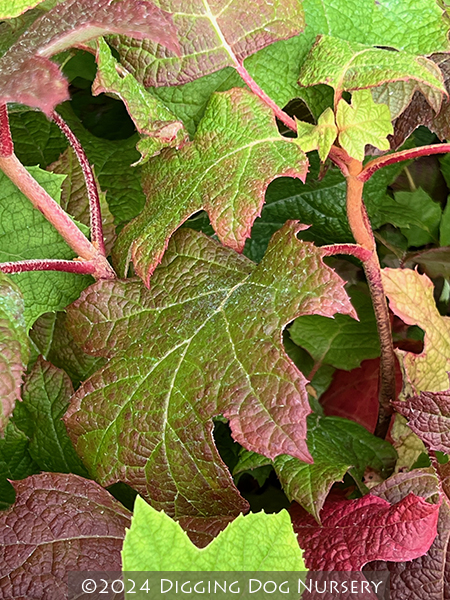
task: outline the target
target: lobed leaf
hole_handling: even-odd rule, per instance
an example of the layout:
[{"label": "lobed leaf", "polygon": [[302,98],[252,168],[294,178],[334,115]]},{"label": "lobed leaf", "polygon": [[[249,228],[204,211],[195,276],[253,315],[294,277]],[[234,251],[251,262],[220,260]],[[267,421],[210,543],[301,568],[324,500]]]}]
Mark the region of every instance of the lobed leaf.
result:
[{"label": "lobed leaf", "polygon": [[329,499],[322,510],[322,525],[318,525],[312,517],[306,514],[296,504],[291,511],[294,530],[298,534],[299,544],[303,548],[306,566],[311,570],[338,571],[357,571],[370,561],[383,560],[398,562],[415,559],[428,551],[436,536],[439,510],[440,504],[430,504],[422,498],[410,493],[402,500],[392,505],[381,497],[370,494],[356,500]]},{"label": "lobed leaf", "polygon": [[87,0],[68,0],[57,5],[33,23],[27,30],[6,52],[0,60],[0,102],[17,102],[41,109],[45,113],[50,116],[56,105],[69,99],[68,84],[56,64],[50,61],[49,57],[73,46],[79,45],[107,32],[126,33],[140,39],[149,37],[177,52],[178,46],[176,31],[169,14],[147,1],[123,0],[116,2],[109,0],[96,0],[95,4]]},{"label": "lobed leaf", "polygon": [[221,0],[214,2],[207,0],[201,2],[178,0],[168,0],[163,3],[159,0],[156,4],[173,13],[174,23],[177,28],[181,52],[177,57],[172,48],[161,48],[159,40],[142,42],[121,36],[110,38],[111,45],[118,51],[124,65],[146,86],[159,86],[176,85],[188,82],[228,66],[236,66],[250,55],[276,41],[286,39],[298,34],[304,29],[304,16],[301,2],[297,0],[284,0],[275,3],[268,0],[248,0],[244,3],[234,0]]},{"label": "lobed leaf", "polygon": [[321,161],[325,161],[337,136],[338,130],[335,123],[334,113],[331,108],[327,108],[320,116],[316,125],[299,121],[297,121],[297,142],[304,152],[308,152],[314,150],[318,150]]},{"label": "lobed leaf", "polygon": [[13,483],[17,496],[15,506],[0,514],[0,595],[15,600],[57,598],[65,597],[67,593],[67,574],[76,570],[121,571],[120,553],[126,529],[130,524],[130,513],[105,490],[96,483],[71,474],[56,474],[44,473]]},{"label": "lobed leaf", "polygon": [[339,140],[340,144],[352,158],[363,161],[365,154],[365,146],[369,144],[381,150],[389,150],[389,144],[387,136],[393,132],[390,113],[387,105],[374,103],[370,90],[359,90],[352,94],[351,105],[342,98],[338,104],[336,114],[336,121],[339,131]]},{"label": "lobed leaf", "polygon": [[24,303],[22,295],[18,287],[4,274],[0,272],[0,438],[4,432],[17,400],[21,399],[21,390],[22,378],[29,356],[29,347],[24,316]]},{"label": "lobed leaf", "polygon": [[92,88],[93,96],[103,93],[114,93],[124,102],[138,132],[143,135],[137,146],[142,156],[141,163],[158,154],[165,147],[179,147],[189,140],[184,126],[157,97],[146,91],[143,85],[137,82],[133,75],[128,72],[114,59],[108,46],[101,37],[98,41],[97,56],[97,73]]},{"label": "lobed leaf", "polygon": [[[42,258],[74,259],[74,253],[55,229],[6,176],[0,171],[0,262]],[[92,281],[91,277],[59,272],[39,272],[35,271],[11,275],[11,279],[17,284],[23,294],[25,305],[24,317],[28,330],[40,315],[48,311],[64,309],[68,304],[77,298],[82,290]],[[28,168],[33,176],[56,201],[60,200],[62,176],[42,171],[38,167]]]},{"label": "lobed leaf", "polygon": [[166,150],[143,167],[144,190],[147,197],[146,207],[136,220],[122,230],[112,256],[120,274],[126,274],[131,259],[136,272],[147,285],[154,270],[161,259],[170,237],[177,228],[193,214],[202,209],[207,211],[213,227],[222,243],[241,252],[254,220],[260,214],[267,186],[275,176],[288,175],[304,180],[307,172],[307,158],[294,141],[284,138],[278,132],[272,112],[260,99],[247,90],[237,88],[227,92],[213,95],[193,142],[185,145],[180,151]]},{"label": "lobed leaf", "polygon": [[419,354],[397,350],[397,354],[409,381],[416,392],[425,391],[439,391],[448,389],[448,372],[450,368],[450,318],[440,316],[433,295],[434,286],[431,280],[425,275],[421,275],[416,271],[409,269],[398,269],[384,268],[382,272],[382,279],[384,287],[392,312],[409,325],[417,325],[425,331],[424,346],[423,351]]},{"label": "lobed leaf", "polygon": [[324,35],[318,37],[316,42],[302,66],[299,78],[299,84],[306,87],[322,84],[330,85],[340,97],[343,91],[351,91],[379,86],[387,83],[399,81],[412,81],[416,83],[417,89],[424,93],[427,100],[434,108],[439,109],[443,96],[447,95],[441,71],[433,61],[421,56],[417,57],[401,51],[394,53],[390,50],[378,48]]},{"label": "lobed leaf", "polygon": [[88,380],[76,393],[65,420],[78,451],[92,474],[105,485],[122,479],[153,500],[152,504],[178,516],[194,516],[198,513],[221,514],[225,511],[235,514],[246,507],[232,484],[230,475],[218,455],[211,436],[211,417],[222,413],[229,420],[234,439],[249,449],[272,457],[286,453],[303,460],[312,461],[306,445],[306,416],[310,412],[304,378],[285,354],[281,340],[281,331],[286,324],[301,314],[354,314],[339,277],[323,264],[321,250],[298,240],[295,234],[302,227],[290,222],[274,236],[263,261],[257,267],[247,259],[192,230],[182,229],[172,238],[162,263],[153,276],[151,292],[138,281],[102,282],[92,287],[68,311],[71,332],[87,351],[112,358],[106,367]]},{"label": "lobed leaf", "polygon": [[201,549],[194,546],[180,526],[162,511],[158,512],[141,498],[137,496],[131,527],[126,535],[122,553],[123,571],[271,571],[286,570],[301,571],[305,570],[302,554],[297,542],[288,513],[284,510],[276,514],[257,513],[245,516],[240,515],[205,548]]}]

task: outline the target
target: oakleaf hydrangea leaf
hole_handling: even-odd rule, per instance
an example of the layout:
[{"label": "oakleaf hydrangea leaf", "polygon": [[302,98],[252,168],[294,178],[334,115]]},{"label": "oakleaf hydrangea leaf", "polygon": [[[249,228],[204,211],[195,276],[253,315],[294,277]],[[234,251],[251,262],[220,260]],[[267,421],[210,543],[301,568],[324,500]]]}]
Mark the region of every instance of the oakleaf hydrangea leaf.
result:
[{"label": "oakleaf hydrangea leaf", "polygon": [[[273,464],[284,491],[289,500],[294,500],[300,504],[319,521],[321,509],[332,486],[336,481],[341,481],[348,471],[363,490],[363,478],[365,470],[369,468],[385,476],[394,468],[397,455],[391,444],[372,435],[361,426],[348,420],[337,417],[322,417],[311,414],[308,418],[308,447],[314,460],[314,464],[308,464],[285,454],[274,459]],[[243,450],[234,469],[233,474],[270,464],[264,461],[265,457]]]},{"label": "oakleaf hydrangea leaf", "polygon": [[45,0],[0,0],[0,20],[14,18],[20,15],[30,9],[33,8],[43,2]]},{"label": "oakleaf hydrangea leaf", "polygon": [[408,418],[408,425],[411,430],[423,440],[430,449],[450,453],[450,390],[438,392],[422,392],[417,396],[408,397],[405,401],[399,401],[394,404],[396,410],[405,417]]},{"label": "oakleaf hydrangea leaf", "polygon": [[434,286],[431,280],[425,275],[421,275],[416,271],[409,269],[398,269],[384,268],[381,273],[384,287],[392,312],[408,325],[417,325],[425,331],[424,346],[423,351],[419,354],[396,350],[411,385],[416,392],[425,391],[438,391],[447,390],[449,386],[448,372],[450,368],[450,318],[441,316],[437,308],[433,295]]},{"label": "oakleaf hydrangea leaf", "polygon": [[321,161],[325,161],[336,138],[338,131],[335,122],[333,110],[328,107],[319,117],[317,125],[313,125],[305,122],[297,121],[297,142],[304,152],[308,152],[314,150],[318,150]]},{"label": "oakleaf hydrangea leaf", "polygon": [[6,276],[0,273],[0,436],[2,436],[10,416],[13,412],[16,400],[20,400],[20,390],[22,382],[22,376],[29,357],[29,348],[24,316],[24,303],[22,295],[18,287]]},{"label": "oakleaf hydrangea leaf", "polygon": [[[45,258],[73,259],[75,255],[56,230],[5,175],[0,171],[0,262]],[[25,320],[27,328],[31,327],[36,319],[43,313],[54,310],[61,310],[78,297],[81,291],[93,281],[91,277],[59,272],[40,272],[36,271],[10,275],[11,279],[17,284],[23,294],[25,305]],[[59,202],[61,193],[61,184],[64,177],[32,167],[28,169],[33,176],[55,200]]]},{"label": "oakleaf hydrangea leaf", "polygon": [[373,100],[370,90],[359,90],[352,93],[351,105],[343,99],[339,101],[336,113],[336,121],[339,131],[339,141],[341,145],[352,158],[362,161],[365,155],[365,145],[370,144],[381,150],[389,150],[389,144],[387,136],[393,132],[390,113],[388,107],[383,104],[376,104]]},{"label": "oakleaf hydrangea leaf", "polygon": [[0,514],[0,594],[5,598],[67,598],[67,577],[69,572],[81,570],[108,571],[121,571],[120,551],[122,546],[126,528],[130,526],[131,513],[95,482],[70,474],[58,474],[42,473],[14,483],[17,496],[14,506]]},{"label": "oakleaf hydrangea leaf", "polygon": [[390,431],[390,437],[395,448],[397,450],[398,458],[394,472],[401,472],[406,470],[410,470],[420,457],[422,453],[426,452],[425,446],[421,439],[408,427],[407,420],[400,414],[396,412]]},{"label": "oakleaf hydrangea leaf", "polygon": [[117,2],[110,0],[97,0],[94,4],[89,0],[68,0],[56,6],[34,22],[32,26],[10,47],[0,60],[0,102],[17,102],[39,108],[49,116],[57,104],[69,99],[68,83],[61,73],[58,66],[48,58],[72,46],[86,42],[106,32],[127,33],[140,39],[149,37],[177,52],[178,46],[176,31],[169,14],[148,1],[124,0]]},{"label": "oakleaf hydrangea leaf", "polygon": [[200,549],[194,546],[180,525],[163,512],[158,512],[138,496],[136,500],[131,526],[125,537],[122,554],[123,571],[277,571],[281,570],[306,571],[302,556],[287,510],[283,510],[277,514],[267,514],[261,512],[244,516],[240,515],[221,532],[206,548]]},{"label": "oakleaf hydrangea leaf", "polygon": [[[48,170],[53,173],[66,175],[61,187],[61,196],[60,203],[63,209],[81,223],[88,227],[90,226],[89,196],[87,192],[85,179],[79,162],[72,148],[68,147],[61,155],[58,160],[49,165]],[[106,200],[106,193],[102,192],[96,179],[97,188],[99,192],[99,196],[102,219],[104,243],[108,255],[116,238],[114,220]]]},{"label": "oakleaf hydrangea leaf", "polygon": [[[431,60],[421,56],[417,57],[404,52],[393,52],[385,49],[377,48],[324,35],[319,37],[302,66],[299,78],[299,84],[306,87],[322,84],[326,84],[334,88],[339,95],[344,91],[351,91],[359,89],[375,87],[388,82],[410,80],[416,82],[418,89],[423,92],[430,88],[430,93],[440,92],[441,98],[446,92],[443,82],[443,77],[437,65]],[[435,99],[432,95],[432,102],[435,106]]]},{"label": "oakleaf hydrangea leaf", "polygon": [[303,549],[306,566],[311,570],[338,571],[357,571],[370,561],[379,560],[387,560],[397,562],[414,559],[426,553],[436,537],[439,505],[430,503],[410,492],[402,501],[392,504],[380,497],[370,494],[356,500],[328,499],[321,514],[322,525],[318,525],[312,516],[306,514],[298,505],[294,505],[291,513],[294,529],[298,535],[299,543]]},{"label": "oakleaf hydrangea leaf", "polygon": [[160,47],[160,40],[134,40],[123,36],[111,38],[110,42],[118,51],[125,66],[129,67],[136,78],[147,86],[159,86],[174,85],[188,82],[228,66],[237,66],[248,56],[276,41],[286,39],[298,34],[304,29],[304,16],[301,2],[297,0],[283,0],[276,2],[269,0],[230,0],[191,2],[186,4],[185,0],[157,0],[156,4],[173,13],[174,23],[177,29],[181,51],[180,56],[176,56],[173,50]]},{"label": "oakleaf hydrangea leaf", "polygon": [[152,273],[160,261],[172,233],[193,214],[202,209],[207,211],[213,227],[222,243],[238,251],[242,251],[254,220],[260,214],[267,186],[274,177],[285,175],[305,179],[308,166],[307,158],[295,142],[281,136],[277,129],[272,111],[255,95],[244,89],[235,88],[229,92],[219,93],[213,95],[193,141],[177,151],[170,148],[143,166],[144,189],[148,201],[142,213],[121,232],[114,250],[113,257],[121,275],[126,273],[131,259],[137,274],[148,284]]},{"label": "oakleaf hydrangea leaf", "polygon": [[93,96],[102,93],[114,93],[124,102],[138,132],[144,135],[137,146],[142,156],[142,162],[159,153],[165,146],[178,147],[189,140],[187,133],[182,122],[175,117],[160,99],[150,93],[123,67],[114,59],[108,46],[101,37],[98,42],[97,59],[98,71],[92,87]]},{"label": "oakleaf hydrangea leaf", "polygon": [[284,326],[300,314],[355,314],[340,278],[322,262],[322,250],[295,238],[301,226],[289,221],[273,238],[263,261],[258,266],[237,253],[190,229],[181,229],[172,239],[161,264],[154,274],[150,291],[139,281],[98,282],[67,310],[71,333],[87,352],[112,357],[107,366],[89,379],[76,393],[65,419],[76,448],[92,475],[105,485],[122,479],[151,500],[153,505],[177,516],[195,516],[199,513],[236,514],[247,506],[237,494],[228,471],[218,455],[211,434],[213,416],[221,414],[228,418],[234,439],[248,449],[273,457],[286,453],[308,462],[312,460],[306,445],[306,416],[310,413],[304,377],[285,354],[281,333]]}]

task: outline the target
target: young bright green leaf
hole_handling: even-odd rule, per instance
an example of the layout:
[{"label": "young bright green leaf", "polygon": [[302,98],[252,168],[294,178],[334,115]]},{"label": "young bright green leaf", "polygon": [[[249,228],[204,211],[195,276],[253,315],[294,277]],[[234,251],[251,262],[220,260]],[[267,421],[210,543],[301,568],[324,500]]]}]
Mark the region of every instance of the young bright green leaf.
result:
[{"label": "young bright green leaf", "polygon": [[0,272],[0,438],[4,431],[15,406],[16,400],[20,400],[20,390],[22,382],[22,376],[29,357],[29,348],[24,315],[24,300],[18,287],[4,274]]},{"label": "young bright green leaf", "polygon": [[45,0],[0,0],[0,20],[8,19],[16,17],[20,15],[30,9],[35,7]]},{"label": "young bright green leaf", "polygon": [[403,235],[407,238],[409,246],[414,246],[419,247],[431,243],[437,244],[439,239],[439,227],[442,214],[442,210],[439,204],[432,199],[421,187],[411,192],[402,191],[394,193],[394,199],[390,196],[386,195],[382,203],[380,203],[378,216],[382,223],[390,223],[400,228]]},{"label": "young bright green leaf", "polygon": [[29,451],[32,458],[42,471],[46,471],[62,473],[73,473],[83,476],[87,476],[86,470],[74,449],[65,427],[61,419],[69,406],[70,398],[73,393],[73,387],[66,373],[47,362],[40,357],[25,380],[23,390],[23,408],[26,413],[28,424],[26,432],[30,440],[29,445]]},{"label": "young bright green leaf", "polygon": [[148,284],[154,270],[160,261],[171,235],[191,215],[202,209],[207,211],[214,229],[222,243],[238,251],[242,251],[254,220],[260,213],[264,200],[265,191],[271,180],[278,176],[287,175],[305,180],[307,169],[307,158],[294,140],[281,137],[278,131],[272,111],[258,97],[246,90],[237,88],[227,92],[213,95],[193,141],[178,151],[168,149],[143,166],[144,187],[147,197],[146,207],[136,220],[122,230],[113,253],[113,258],[120,274],[127,273],[131,259],[138,275]]},{"label": "young bright green leaf", "polygon": [[177,30],[181,51],[180,56],[149,40],[141,41],[121,36],[110,37],[110,42],[118,51],[125,66],[129,67],[136,78],[147,86],[175,85],[188,82],[228,66],[235,66],[250,55],[276,41],[286,39],[299,34],[304,28],[304,15],[301,2],[297,0],[283,0],[275,3],[269,0],[248,0],[244,3],[237,0],[228,0],[193,2],[186,4],[185,0],[169,0],[164,3],[164,9],[173,14],[173,19]]},{"label": "young bright green leaf", "polygon": [[399,350],[397,352],[409,381],[415,391],[440,391],[448,389],[449,384],[448,373],[450,369],[450,318],[441,316],[438,310],[433,296],[434,286],[431,280],[425,275],[420,275],[416,270],[384,268],[381,273],[385,292],[389,300],[390,309],[408,325],[417,325],[425,331],[424,346],[422,353],[416,354]]},{"label": "young bright green leaf", "polygon": [[89,379],[75,394],[65,420],[77,450],[92,475],[106,485],[122,479],[151,500],[153,505],[177,516],[213,515],[236,514],[246,506],[233,485],[228,471],[218,455],[211,434],[213,416],[220,414],[228,418],[234,439],[249,449],[271,457],[286,453],[307,461],[312,460],[306,445],[306,416],[310,412],[305,379],[285,353],[281,340],[282,328],[300,314],[354,314],[340,278],[322,262],[322,251],[309,243],[299,242],[295,233],[302,227],[290,221],[273,238],[264,259],[259,265],[190,229],[182,229],[172,238],[162,262],[154,274],[150,291],[139,280],[100,282],[89,289],[68,311],[71,332],[84,349],[94,354],[112,357],[107,366]]},{"label": "young bright green leaf", "polygon": [[[385,476],[395,467],[397,453],[391,444],[374,436],[359,424],[337,417],[321,417],[315,414],[308,417],[308,444],[314,463],[308,464],[285,454],[275,458],[273,464],[284,491],[290,500],[298,502],[319,521],[321,509],[333,484],[341,480],[348,471],[359,487],[364,489],[363,477],[367,467]],[[232,474],[270,464],[266,457],[243,451]]]},{"label": "young bright green leaf", "polygon": [[332,87],[340,94],[344,91],[350,91],[378,86],[389,82],[409,80],[416,82],[417,89],[426,94],[430,93],[433,103],[435,103],[435,93],[439,92],[441,96],[446,95],[442,74],[437,66],[432,60],[419,56],[377,48],[328,36],[320,36],[302,66],[299,78],[299,84],[307,87],[319,84],[326,84]]},{"label": "young bright green leaf", "polygon": [[[72,259],[75,255],[59,234],[45,218],[4,174],[0,171],[0,262],[42,258]],[[36,319],[45,312],[64,309],[68,304],[77,298],[82,290],[92,281],[91,277],[59,272],[27,272],[10,276],[23,293],[25,305],[25,320],[27,328],[30,328]],[[59,202],[63,176],[42,171],[37,166],[28,170],[54,199]]]},{"label": "young bright green leaf", "polygon": [[397,452],[398,457],[395,468],[396,473],[411,470],[421,454],[427,452],[426,448],[422,440],[408,427],[407,420],[400,414],[396,412],[390,432],[390,436],[393,441],[393,445]]},{"label": "young bright green leaf", "polygon": [[332,108],[327,108],[319,117],[317,125],[313,125],[305,122],[297,121],[297,142],[304,152],[308,152],[314,150],[318,150],[321,161],[325,161],[337,136],[338,130],[335,123],[334,114]]},{"label": "young bright green leaf", "polygon": [[393,130],[389,108],[383,104],[376,104],[373,100],[370,90],[359,90],[352,93],[351,105],[342,98],[339,102],[336,114],[336,121],[339,131],[339,141],[341,145],[352,158],[362,161],[365,155],[365,145],[370,144],[381,150],[388,150],[390,146],[387,137]]},{"label": "young bright green leaf", "polygon": [[304,348],[309,352],[316,362],[329,364],[339,369],[351,370],[359,367],[363,360],[379,356],[380,350],[375,318],[370,297],[365,291],[355,287],[347,290],[351,297],[352,303],[358,315],[359,321],[343,315],[336,315],[332,320],[316,315],[300,317],[294,321],[289,330],[290,337],[298,345]]},{"label": "young bright green leaf", "polygon": [[143,85],[138,82],[132,74],[126,71],[113,57],[110,48],[101,37],[98,41],[97,59],[98,71],[92,87],[93,96],[103,93],[113,93],[121,98],[125,104],[138,132],[143,135],[137,146],[142,156],[142,162],[161,152],[163,147],[180,147],[188,140],[187,133],[183,125],[158,98],[147,92]]},{"label": "young bright green leaf", "polygon": [[[89,199],[82,169],[73,149],[69,146],[59,159],[50,165],[47,170],[57,174],[66,175],[61,187],[61,196],[60,203],[63,209],[78,221],[88,227],[90,226],[90,220]],[[99,184],[96,178],[95,178],[99,195],[100,207],[102,216],[103,234],[106,251],[108,255],[116,238],[114,220],[106,200],[106,194],[101,191]]]},{"label": "young bright green leaf", "polygon": [[296,536],[293,531],[289,514],[284,510],[277,514],[266,514],[262,512],[244,516],[240,515],[205,548],[201,549],[194,546],[180,526],[162,511],[158,512],[138,496],[136,500],[131,526],[125,537],[122,553],[123,571],[300,571],[306,570]]}]

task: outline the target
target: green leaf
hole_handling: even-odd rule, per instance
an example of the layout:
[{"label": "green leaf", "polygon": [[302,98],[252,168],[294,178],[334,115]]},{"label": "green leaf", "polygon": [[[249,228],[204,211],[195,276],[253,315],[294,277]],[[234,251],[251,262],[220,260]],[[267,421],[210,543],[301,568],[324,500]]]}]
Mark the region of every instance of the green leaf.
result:
[{"label": "green leaf", "polygon": [[297,120],[297,142],[304,152],[308,152],[314,150],[318,150],[321,161],[325,161],[337,136],[338,130],[335,123],[334,114],[331,108],[327,108],[319,117],[317,125],[314,125]]},{"label": "green leaf", "polygon": [[444,86],[442,73],[433,61],[421,56],[417,57],[404,52],[397,52],[343,40],[324,35],[319,37],[301,68],[299,79],[299,84],[306,87],[322,84],[326,84],[332,87],[339,95],[344,91],[353,91],[358,89],[375,87],[385,83],[406,80],[416,82],[417,89],[426,95],[428,101],[435,107],[437,91],[440,95],[438,109],[446,91]]},{"label": "green leaf", "polygon": [[407,377],[407,383],[413,386],[414,392],[427,391],[440,391],[448,389],[449,384],[448,373],[450,369],[450,322],[448,317],[442,317],[437,309],[433,294],[434,286],[431,280],[425,275],[420,275],[417,271],[409,269],[396,269],[386,268],[382,270],[383,284],[392,312],[408,325],[417,325],[425,331],[423,351],[419,354],[396,350]]},{"label": "green leaf", "polygon": [[[89,198],[82,169],[73,149],[69,146],[56,162],[48,166],[48,171],[58,174],[66,175],[61,188],[61,196],[60,203],[63,209],[86,227],[90,227],[90,219]],[[114,220],[106,200],[106,194],[101,191],[97,179],[95,178],[99,195],[100,206],[102,218],[103,234],[106,251],[108,255],[116,238]]]},{"label": "green leaf", "polygon": [[304,316],[295,320],[289,330],[290,337],[298,345],[304,348],[309,352],[316,362],[329,364],[339,369],[351,370],[359,367],[363,360],[379,356],[380,348],[375,318],[369,294],[357,287],[347,289],[351,299],[352,303],[358,315],[359,322],[345,315],[337,315],[331,319],[316,315]]},{"label": "green leaf", "polygon": [[21,407],[25,412],[27,420],[27,434],[29,438],[29,453],[41,470],[60,473],[73,473],[86,477],[87,472],[74,449],[65,427],[61,419],[68,408],[73,390],[69,377],[64,372],[45,361],[40,357],[25,380],[23,390],[23,403]]},{"label": "green leaf", "polygon": [[43,113],[35,111],[22,111],[10,112],[9,119],[14,145],[15,154],[24,165],[31,166],[39,165],[43,169],[53,162],[57,160],[62,152],[67,148],[68,143],[65,137],[56,124],[48,120]]},{"label": "green leaf", "polygon": [[79,386],[80,382],[85,380],[103,365],[105,361],[102,357],[95,357],[85,353],[74,341],[66,326],[66,312],[59,312],[57,313],[47,313],[38,318],[30,332],[30,337],[36,348],[37,354],[42,354],[44,358],[67,373],[71,379],[75,387]]},{"label": "green leaf", "polygon": [[208,515],[236,514],[245,506],[216,450],[211,435],[211,418],[219,414],[229,419],[234,439],[247,448],[272,457],[285,452],[310,461],[306,445],[306,415],[310,412],[304,378],[285,353],[281,340],[281,331],[285,325],[301,314],[334,314],[337,306],[342,313],[354,314],[339,276],[322,263],[322,251],[309,243],[300,242],[295,235],[300,226],[290,221],[273,239],[263,261],[257,265],[203,235],[186,228],[173,235],[162,263],[154,273],[150,292],[139,280],[100,282],[89,289],[68,311],[71,331],[76,341],[93,354],[112,357],[107,366],[89,379],[76,393],[65,420],[76,448],[92,475],[106,486],[121,479],[152,500],[152,504],[178,516],[194,516],[196,511]]},{"label": "green leaf", "polygon": [[0,0],[0,20],[8,19],[16,17],[29,10],[30,9],[35,7],[45,0]]},{"label": "green leaf", "polygon": [[71,109],[70,105],[65,104],[58,107],[58,111],[69,125],[83,146],[90,162],[95,165],[95,170],[101,189],[107,190],[106,197],[109,208],[115,219],[116,225],[130,220],[140,213],[145,203],[145,198],[142,188],[141,180],[142,168],[138,166],[134,167],[130,166],[139,161],[140,155],[135,146],[139,140],[139,135],[123,140],[112,141],[98,138],[86,130]]},{"label": "green leaf", "polygon": [[221,243],[241,252],[254,220],[261,211],[267,186],[276,176],[287,175],[304,179],[307,171],[307,159],[294,140],[281,137],[278,131],[272,111],[258,97],[246,90],[237,88],[227,92],[213,95],[193,142],[185,145],[180,151],[167,150],[144,166],[144,187],[147,197],[147,204],[141,215],[121,232],[113,253],[114,262],[122,275],[127,273],[131,259],[136,272],[148,284],[151,275],[160,261],[171,235],[187,218],[203,208],[207,212]]},{"label": "green leaf", "polygon": [[20,400],[20,391],[24,369],[28,361],[29,353],[29,348],[24,316],[24,303],[22,295],[18,287],[4,274],[0,272],[0,438],[15,407],[16,400]]},{"label": "green leaf", "polygon": [[256,513],[245,516],[240,515],[205,548],[201,549],[194,546],[180,526],[163,512],[158,512],[138,496],[136,500],[131,526],[125,537],[122,553],[123,571],[286,571],[306,571],[296,536],[293,531],[289,514],[284,510],[277,514]]},{"label": "green leaf", "polygon": [[386,136],[393,133],[389,109],[386,105],[374,103],[370,90],[359,90],[352,94],[351,105],[343,99],[339,101],[336,114],[336,121],[339,131],[339,141],[341,145],[352,158],[363,161],[365,154],[365,145],[370,144],[381,150],[388,150],[390,146]]},{"label": "green leaf", "polygon": [[378,216],[382,223],[390,223],[400,228],[402,233],[408,239],[408,246],[414,246],[419,247],[431,243],[438,244],[439,234],[439,228],[442,212],[440,205],[431,198],[422,188],[410,192],[403,191],[395,193],[393,198],[387,195],[382,203],[379,204],[379,209]]},{"label": "green leaf", "polygon": [[447,204],[442,214],[442,218],[439,227],[439,240],[441,246],[450,246],[450,202],[447,200]]},{"label": "green leaf", "polygon": [[183,125],[158,98],[147,92],[143,86],[114,59],[108,46],[101,37],[98,41],[97,61],[98,69],[92,88],[93,95],[95,96],[101,93],[114,93],[124,102],[138,132],[144,135],[138,143],[138,149],[143,157],[140,162],[144,162],[153,156],[160,153],[164,147],[178,147],[182,145],[188,140],[186,131]]},{"label": "green leaf", "polygon": [[250,6],[237,0],[213,2],[204,0],[200,3],[191,4],[188,11],[184,0],[169,0],[164,3],[164,9],[173,14],[173,20],[177,29],[181,52],[179,56],[149,40],[141,41],[121,36],[110,36],[109,41],[118,52],[124,65],[128,67],[138,80],[148,86],[160,86],[175,85],[188,82],[228,66],[235,67],[250,55],[278,40],[287,39],[300,33],[304,27],[304,16],[301,3],[297,0],[284,0],[275,3],[269,0],[253,0]]},{"label": "green leaf", "polygon": [[[0,173],[0,262],[45,258],[72,259],[75,255],[59,234],[45,218],[1,171]],[[31,327],[35,320],[43,313],[63,309],[79,296],[80,292],[92,282],[91,277],[59,272],[40,272],[36,271],[10,275],[12,279],[17,285],[23,294],[25,305],[25,320],[27,328]],[[49,173],[35,167],[27,169],[32,175],[56,201],[60,200],[62,176]]]},{"label": "green leaf", "polygon": [[[323,417],[311,414],[308,418],[308,446],[314,459],[314,464],[307,464],[287,455],[276,457],[273,464],[284,491],[290,500],[298,502],[319,521],[321,509],[332,486],[337,481],[341,481],[348,471],[361,489],[365,489],[363,482],[364,472],[368,467],[386,477],[394,467],[397,455],[391,444],[372,435],[362,426],[349,420],[337,417]],[[234,474],[272,464],[266,457],[242,449],[239,461],[233,471]]]}]

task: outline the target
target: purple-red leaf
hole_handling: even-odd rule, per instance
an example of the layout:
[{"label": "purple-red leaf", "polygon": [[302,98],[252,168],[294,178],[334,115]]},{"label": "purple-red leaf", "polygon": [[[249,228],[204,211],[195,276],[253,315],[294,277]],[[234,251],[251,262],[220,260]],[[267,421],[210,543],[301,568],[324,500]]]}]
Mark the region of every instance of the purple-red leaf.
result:
[{"label": "purple-red leaf", "polygon": [[325,505],[321,513],[322,525],[318,525],[314,518],[295,504],[291,512],[295,531],[298,535],[299,543],[304,552],[306,566],[312,570],[336,571],[359,570],[370,561],[378,560],[399,561],[412,560],[426,553],[436,537],[439,505],[429,503],[411,493],[398,503],[392,505],[382,498],[370,494],[356,500],[330,499]]},{"label": "purple-red leaf", "polygon": [[331,317],[336,313],[355,314],[339,277],[322,262],[322,250],[297,239],[296,234],[302,226],[289,221],[272,239],[264,259],[258,265],[201,234],[188,229],[179,230],[171,240],[162,262],[154,274],[150,291],[138,280],[100,282],[90,288],[68,310],[69,327],[75,339],[89,352],[112,357],[108,365],[91,377],[75,394],[65,421],[78,451],[92,475],[105,485],[122,479],[150,499],[153,505],[179,517],[236,514],[246,507],[233,485],[231,476],[217,453],[211,434],[213,415],[222,414],[229,419],[233,437],[248,449],[273,458],[281,454],[289,454],[307,462],[312,460],[306,444],[306,416],[310,413],[305,379],[285,353],[282,343],[282,328],[300,314],[320,314]]},{"label": "purple-red leaf", "polygon": [[421,392],[419,396],[410,397],[405,401],[399,401],[394,404],[395,409],[409,420],[408,425],[413,432],[433,450],[441,451],[445,453],[450,453],[450,390],[439,392]]},{"label": "purple-red leaf", "polygon": [[148,86],[176,85],[187,82],[229,66],[235,66],[250,55],[276,41],[289,38],[300,33],[304,27],[304,16],[301,2],[297,0],[244,0],[204,0],[200,2],[193,0],[165,0],[164,8],[174,14],[174,22],[178,30],[181,50],[180,56],[176,56],[171,49],[161,48],[157,40],[135,40],[124,37],[114,37],[110,41],[120,54],[121,60],[131,71],[139,81]]},{"label": "purple-red leaf", "polygon": [[176,30],[168,13],[161,10],[147,0],[123,0],[116,2],[109,0],[69,0],[58,5],[37,20],[0,59],[0,103],[17,102],[39,108],[49,116],[57,104],[69,99],[68,82],[62,75],[57,65],[48,58],[70,47],[75,46],[109,32],[127,34],[139,39],[150,38],[177,53],[179,47],[177,39]]},{"label": "purple-red leaf", "polygon": [[7,511],[0,513],[0,597],[12,600],[59,600],[67,596],[67,576],[69,571],[87,570],[94,571],[121,571],[120,553],[125,535],[125,528],[129,527],[131,514],[105,490],[94,482],[72,474],[57,474],[43,473],[13,483],[17,495],[15,504]]}]

